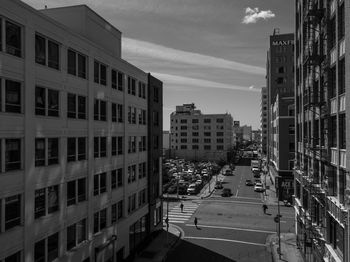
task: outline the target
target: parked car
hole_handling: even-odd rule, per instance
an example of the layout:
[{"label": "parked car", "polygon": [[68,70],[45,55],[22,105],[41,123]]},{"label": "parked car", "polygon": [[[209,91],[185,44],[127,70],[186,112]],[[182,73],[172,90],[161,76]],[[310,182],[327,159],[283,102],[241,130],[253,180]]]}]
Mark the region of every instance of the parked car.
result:
[{"label": "parked car", "polygon": [[222,191],[222,192],[221,196],[224,197],[230,197],[232,195],[231,191],[232,190],[228,188],[224,188]]},{"label": "parked car", "polygon": [[177,190],[177,186],[175,185],[173,185],[169,187],[167,191],[168,194],[175,194]]},{"label": "parked car", "polygon": [[265,189],[264,189],[262,184],[260,183],[256,183],[254,187],[254,191],[257,192],[264,192]]},{"label": "parked car", "polygon": [[247,187],[248,186],[254,186],[254,184],[252,180],[248,179],[247,179],[245,183]]},{"label": "parked car", "polygon": [[187,189],[187,193],[190,194],[197,194],[198,189],[197,191],[197,185],[195,184],[190,184],[188,188]]},{"label": "parked car", "polygon": [[215,185],[215,189],[222,189],[223,187],[221,181],[217,181]]},{"label": "parked car", "polygon": [[259,179],[255,179],[254,184],[255,186],[257,183],[262,184],[261,180]]},{"label": "parked car", "polygon": [[232,176],[233,174],[232,170],[230,169],[226,169],[225,173],[223,174],[227,176]]}]

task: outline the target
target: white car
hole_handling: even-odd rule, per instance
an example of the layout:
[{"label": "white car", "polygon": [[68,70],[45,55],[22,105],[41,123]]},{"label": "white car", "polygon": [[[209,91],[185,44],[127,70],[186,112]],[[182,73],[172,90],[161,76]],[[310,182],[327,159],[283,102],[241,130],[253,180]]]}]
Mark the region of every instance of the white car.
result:
[{"label": "white car", "polygon": [[187,189],[187,193],[190,194],[197,194],[197,185],[195,184],[190,184],[188,188]]},{"label": "white car", "polygon": [[265,189],[264,188],[262,184],[260,183],[256,183],[254,187],[254,191],[257,192],[264,192]]}]

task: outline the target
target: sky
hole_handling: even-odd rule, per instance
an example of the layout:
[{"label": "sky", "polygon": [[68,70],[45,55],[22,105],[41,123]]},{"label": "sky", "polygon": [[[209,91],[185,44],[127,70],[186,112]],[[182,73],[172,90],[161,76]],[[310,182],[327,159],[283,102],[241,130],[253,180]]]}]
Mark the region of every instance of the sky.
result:
[{"label": "sky", "polygon": [[281,33],[293,33],[293,17],[294,1],[290,0],[23,0],[28,4],[37,9],[43,9],[46,4],[48,8],[81,4],[86,4],[122,32],[122,58],[163,81],[163,130],[170,130],[170,113],[174,111],[176,106],[186,103],[195,103],[196,107],[205,114],[230,113],[234,119],[251,126],[255,129],[260,128],[260,88],[266,85],[266,54],[268,47],[269,36],[273,33],[274,28],[279,28]]}]

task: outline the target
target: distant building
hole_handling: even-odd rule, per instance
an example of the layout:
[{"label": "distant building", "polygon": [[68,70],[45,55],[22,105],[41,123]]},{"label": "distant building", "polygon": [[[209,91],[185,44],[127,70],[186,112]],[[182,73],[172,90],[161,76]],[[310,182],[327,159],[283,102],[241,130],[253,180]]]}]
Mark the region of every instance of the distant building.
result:
[{"label": "distant building", "polygon": [[277,194],[280,200],[287,200],[292,201],[293,189],[293,174],[294,152],[295,145],[294,138],[294,34],[280,34],[276,29],[270,37],[270,45],[267,56],[267,71],[268,117],[268,154],[267,158],[269,163],[269,173],[272,180],[275,184],[277,189]]},{"label": "distant building", "polygon": [[261,121],[261,142],[262,154],[265,155],[267,154],[267,149],[268,123],[268,94],[266,86],[261,89],[261,113],[260,117]]},{"label": "distant building", "polygon": [[252,127],[250,126],[245,125],[243,126],[239,126],[239,121],[235,121],[233,128],[233,135],[235,140],[235,144],[241,144],[245,142],[252,141]]},{"label": "distant building", "polygon": [[181,106],[176,106],[176,111],[172,113],[170,117],[171,133],[171,149],[173,156],[186,159],[199,161],[204,160],[216,161],[223,160],[227,161],[229,152],[232,148],[233,140],[232,132],[233,120],[231,114],[202,114],[200,110],[196,110],[195,104],[184,104]]},{"label": "distant building", "polygon": [[252,141],[256,143],[259,143],[260,145],[261,141],[261,130],[252,130]]}]

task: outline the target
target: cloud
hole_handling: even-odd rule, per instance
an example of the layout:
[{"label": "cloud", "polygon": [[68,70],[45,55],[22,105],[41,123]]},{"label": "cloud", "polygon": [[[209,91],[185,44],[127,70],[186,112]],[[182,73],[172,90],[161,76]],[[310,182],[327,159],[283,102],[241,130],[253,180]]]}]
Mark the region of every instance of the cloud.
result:
[{"label": "cloud", "polygon": [[208,88],[214,88],[230,90],[238,90],[252,92],[260,92],[260,90],[254,88],[243,86],[233,85],[227,84],[211,81],[195,78],[181,76],[169,74],[159,73],[151,73],[156,77],[162,81],[164,88],[173,88],[177,89],[181,91],[185,91],[188,89],[192,91],[194,90],[191,88],[201,88],[199,89]]},{"label": "cloud", "polygon": [[216,68],[225,69],[247,73],[257,75],[265,76],[266,72],[266,69],[262,67],[258,67],[220,58],[182,50],[171,48],[156,44],[139,40],[128,38],[123,38],[122,43],[123,52],[126,56],[131,57],[136,56],[149,58],[172,62],[172,63],[187,64],[199,67],[208,68]]},{"label": "cloud", "polygon": [[245,10],[245,15],[242,21],[242,23],[247,24],[255,23],[260,19],[264,19],[264,20],[275,17],[275,14],[270,10],[265,10],[259,11],[259,7],[258,9],[257,7],[253,9],[254,8],[247,7]]}]

